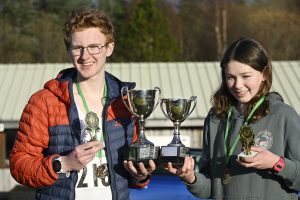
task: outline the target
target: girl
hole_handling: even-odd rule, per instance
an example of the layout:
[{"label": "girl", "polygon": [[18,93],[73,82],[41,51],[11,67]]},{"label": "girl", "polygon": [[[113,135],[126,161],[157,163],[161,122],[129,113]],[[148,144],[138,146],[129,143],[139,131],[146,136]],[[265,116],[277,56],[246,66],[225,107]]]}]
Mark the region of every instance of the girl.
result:
[{"label": "girl", "polygon": [[[187,186],[191,193],[201,198],[224,199],[260,199],[267,200],[298,199],[297,191],[300,191],[300,151],[298,147],[300,140],[300,118],[293,108],[286,104],[278,93],[270,93],[272,81],[272,69],[271,62],[265,50],[260,43],[250,38],[240,38],[228,47],[221,62],[222,83],[212,98],[212,107],[205,120],[203,136],[203,155],[200,165],[200,173],[194,173],[194,161],[192,157],[187,157],[183,166],[179,169],[173,168],[172,164],[168,162],[168,171],[179,176]],[[250,144],[250,149],[245,153],[245,143]],[[243,151],[245,156],[237,157]]]}]

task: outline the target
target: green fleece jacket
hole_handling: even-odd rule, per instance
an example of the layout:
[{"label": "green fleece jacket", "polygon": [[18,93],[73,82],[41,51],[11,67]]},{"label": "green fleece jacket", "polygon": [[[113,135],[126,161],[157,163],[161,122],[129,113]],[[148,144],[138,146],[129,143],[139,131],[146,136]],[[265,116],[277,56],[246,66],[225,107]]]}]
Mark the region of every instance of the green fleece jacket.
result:
[{"label": "green fleece jacket", "polygon": [[[294,109],[283,102],[278,94],[274,93],[270,93],[267,98],[270,103],[270,113],[266,116],[254,123],[249,125],[253,128],[255,136],[255,142],[270,151],[279,156],[283,156],[285,160],[285,166],[281,172],[275,173],[270,170],[262,170],[251,168],[246,168],[237,163],[237,156],[241,151],[242,147],[239,141],[230,159],[229,166],[231,179],[227,185],[222,184],[222,179],[224,175],[225,164],[224,143],[224,135],[226,124],[226,119],[219,119],[214,116],[210,112],[205,120],[203,138],[203,156],[199,165],[200,172],[196,174],[196,182],[193,184],[186,184],[189,191],[198,197],[205,198],[210,198],[220,200],[298,200],[297,190],[300,192],[300,118]],[[237,135],[240,127],[245,119],[235,108],[233,118],[230,136],[230,146],[232,146],[233,141]],[[265,140],[264,144],[258,142]]]}]

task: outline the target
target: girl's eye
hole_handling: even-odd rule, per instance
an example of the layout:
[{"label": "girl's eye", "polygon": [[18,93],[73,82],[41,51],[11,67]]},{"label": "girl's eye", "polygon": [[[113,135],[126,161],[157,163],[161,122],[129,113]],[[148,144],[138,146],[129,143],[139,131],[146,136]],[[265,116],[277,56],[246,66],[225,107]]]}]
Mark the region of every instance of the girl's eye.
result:
[{"label": "girl's eye", "polygon": [[227,81],[228,80],[231,80],[235,78],[231,76],[226,76]]}]

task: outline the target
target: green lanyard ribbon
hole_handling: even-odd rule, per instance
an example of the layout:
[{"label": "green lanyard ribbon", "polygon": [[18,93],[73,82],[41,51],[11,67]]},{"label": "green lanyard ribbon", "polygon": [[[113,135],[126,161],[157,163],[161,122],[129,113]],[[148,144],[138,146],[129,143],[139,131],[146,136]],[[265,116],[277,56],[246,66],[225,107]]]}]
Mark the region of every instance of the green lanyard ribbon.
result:
[{"label": "green lanyard ribbon", "polygon": [[[230,124],[231,124],[230,120],[232,113],[232,111],[233,107],[231,106],[228,112],[227,120],[226,124],[226,128],[224,138],[224,148],[226,160],[225,161],[226,165],[228,165],[229,161],[229,160],[235,149],[240,138],[240,129],[238,134],[235,139],[233,144],[230,148],[229,146],[229,151],[228,151],[226,143],[228,137]],[[263,102],[265,100],[265,96],[264,96],[259,99],[259,100],[252,109],[248,116],[246,120],[243,124],[242,126],[247,125],[253,114],[256,110]]]},{"label": "green lanyard ribbon", "polygon": [[[82,91],[78,82],[75,83],[75,84],[78,92],[82,100],[84,107],[86,111],[86,113],[89,113],[90,111],[86,100]],[[104,101],[104,106],[106,102],[107,92],[107,86],[105,81],[104,83],[104,89],[103,93]],[[100,128],[101,131],[100,140],[102,144],[104,140],[103,135],[103,128]],[[97,153],[97,157],[102,157],[102,150],[101,150]]]},{"label": "green lanyard ribbon", "polygon": [[[82,91],[78,82],[75,83],[75,84],[78,92],[82,100],[84,106],[87,113],[89,112],[89,108],[87,104],[86,100]],[[106,82],[104,82],[104,89],[103,93],[104,101],[104,106],[106,102],[107,90]]]}]

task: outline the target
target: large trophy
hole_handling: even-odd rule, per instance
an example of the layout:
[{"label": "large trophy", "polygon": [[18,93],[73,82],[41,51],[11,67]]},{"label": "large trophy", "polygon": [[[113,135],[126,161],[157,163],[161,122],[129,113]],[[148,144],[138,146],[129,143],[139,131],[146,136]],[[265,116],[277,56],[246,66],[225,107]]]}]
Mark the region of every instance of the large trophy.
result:
[{"label": "large trophy", "polygon": [[243,150],[238,156],[238,158],[243,157],[251,157],[255,156],[257,152],[251,151],[251,146],[253,146],[255,144],[254,139],[254,133],[252,128],[247,125],[243,125],[240,129],[240,140],[242,144]]},{"label": "large trophy", "polygon": [[[193,96],[188,99],[162,99],[160,105],[161,109],[165,116],[173,122],[174,127],[173,138],[170,144],[161,147],[159,163],[164,165],[170,162],[175,166],[179,166],[183,164],[184,160],[184,157],[188,156],[189,152],[189,148],[184,145],[181,141],[180,136],[180,127],[182,122],[191,114],[195,107],[197,102],[197,96]],[[193,106],[191,106],[192,104],[193,102]]]},{"label": "large trophy", "polygon": [[[145,126],[145,120],[153,111],[157,106],[160,100],[161,91],[159,87],[154,87],[154,89],[144,90],[135,90],[137,89],[129,90],[126,86],[121,89],[122,99],[124,104],[127,108],[139,121],[139,125],[138,140],[129,146],[129,150],[126,151],[125,158],[126,160],[130,160],[137,164],[141,162],[146,166],[148,166],[148,161],[157,159],[160,147],[158,146],[154,146],[154,144],[148,140],[147,140],[144,132]],[[127,95],[128,98],[127,101],[123,98]]]}]

